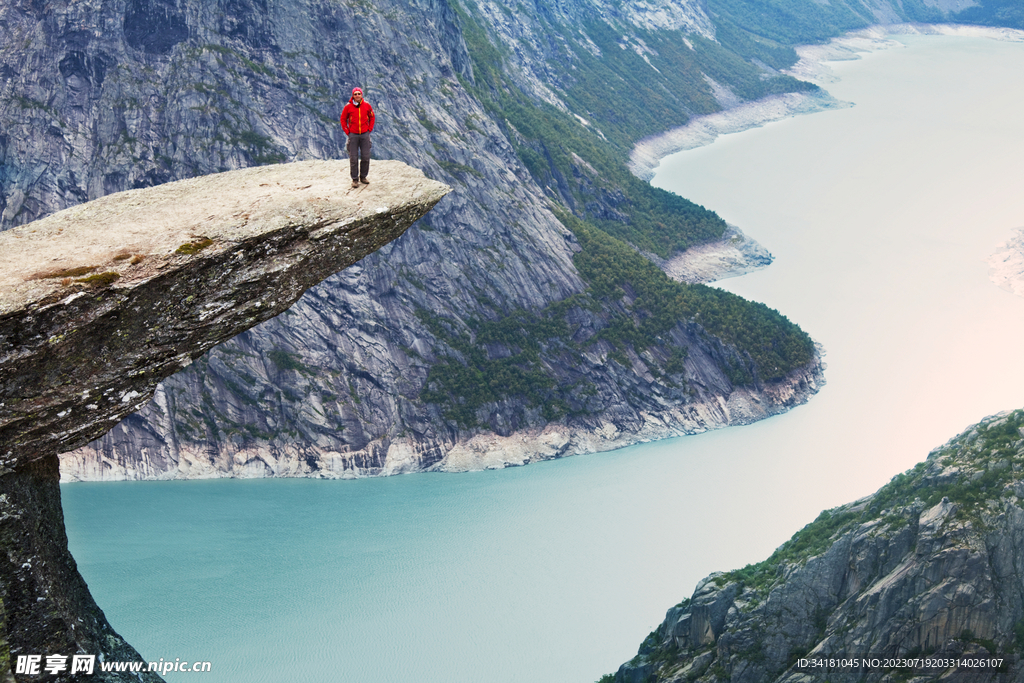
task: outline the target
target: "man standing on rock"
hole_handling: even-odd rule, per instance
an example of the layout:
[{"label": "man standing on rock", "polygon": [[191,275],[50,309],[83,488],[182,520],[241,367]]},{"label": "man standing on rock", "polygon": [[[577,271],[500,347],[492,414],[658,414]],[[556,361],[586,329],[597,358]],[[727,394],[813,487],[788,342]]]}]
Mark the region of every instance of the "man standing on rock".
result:
[{"label": "man standing on rock", "polygon": [[361,88],[357,87],[352,90],[352,95],[348,103],[344,107],[340,117],[341,126],[348,137],[347,147],[349,152],[352,183],[353,188],[358,187],[360,183],[369,184],[367,177],[369,168],[371,144],[370,135],[373,129],[375,121],[375,114],[370,104],[364,100]]}]

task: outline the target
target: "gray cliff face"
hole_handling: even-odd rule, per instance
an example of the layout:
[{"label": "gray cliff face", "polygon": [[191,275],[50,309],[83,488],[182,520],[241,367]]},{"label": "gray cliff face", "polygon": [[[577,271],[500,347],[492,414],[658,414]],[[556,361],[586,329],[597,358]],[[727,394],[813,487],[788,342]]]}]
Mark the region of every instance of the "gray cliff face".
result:
[{"label": "gray cliff face", "polygon": [[[284,320],[271,320],[164,383],[154,401],[102,439],[63,458],[66,479],[119,479],[203,476],[351,476],[423,469],[463,469],[498,464],[500,444],[457,452],[459,465],[444,458],[474,440],[523,435],[536,449],[506,462],[614,447],[637,439],[691,432],[763,417],[805,400],[820,384],[820,368],[810,366],[796,378],[736,389],[724,368],[746,364],[742,354],[684,321],[644,357],[597,345],[587,355],[552,352],[542,358],[550,380],[568,388],[557,396],[568,412],[554,417],[528,398],[510,397],[481,406],[469,422],[452,421],[443,407],[422,399],[431,366],[461,355],[430,321],[441,317],[450,333],[471,335],[481,322],[541,310],[586,288],[571,260],[580,244],[551,212],[549,196],[580,205],[562,184],[542,189],[518,159],[507,123],[496,119],[465,88],[475,81],[459,15],[450,3],[394,1],[367,5],[294,0],[287,3],[133,0],[94,3],[22,4],[0,8],[0,25],[12,36],[0,53],[0,119],[6,122],[0,140],[0,209],[7,227],[113,191],[276,160],[338,157],[344,142],[336,117],[353,84],[362,85],[378,114],[373,155],[404,160],[456,189],[401,240],[309,294]],[[560,107],[580,52],[567,51],[555,37],[576,19],[602,16],[640,41],[642,31],[676,31],[711,36],[711,23],[697,3],[640,4],[622,8],[572,3],[512,21],[506,8],[487,3],[479,12],[507,53],[514,82]],[[581,160],[571,181],[594,191],[588,214],[620,220],[622,195],[600,188],[598,172]],[[588,340],[626,309],[624,305],[597,311],[577,307],[575,342]],[[692,107],[680,98],[681,111],[709,111],[717,106],[704,79],[695,78],[706,92]],[[688,354],[685,373],[672,379],[665,363],[683,346]],[[485,348],[488,359],[499,359],[517,350],[495,343]],[[544,36],[537,50],[522,50],[522,42]],[[553,448],[546,430],[560,433]]]},{"label": "gray cliff face", "polygon": [[[1,652],[16,656],[92,654],[108,661],[143,661],[139,654],[116,635],[93,600],[68,551],[60,500],[58,454],[94,439],[149,400],[160,381],[219,343],[286,310],[306,289],[402,234],[448,192],[447,187],[398,162],[381,162],[374,186],[352,190],[340,175],[343,162],[312,161],[240,170],[107,196],[0,234],[0,564]],[[156,675],[99,674],[96,680],[161,680]],[[80,678],[66,672],[29,679],[62,681]]]},{"label": "gray cliff face", "polygon": [[[386,444],[390,433],[412,428],[448,429],[416,401],[425,362],[439,345],[414,314],[416,307],[466,316],[479,311],[482,292],[502,307],[535,309],[583,289],[570,261],[574,247],[569,234],[553,216],[496,126],[462,87],[457,76],[468,73],[467,58],[451,8],[445,2],[367,6],[322,2],[147,3],[134,2],[5,7],[1,23],[15,35],[2,56],[4,73],[20,75],[5,81],[0,114],[8,124],[0,141],[5,172],[3,208],[5,224],[16,224],[107,192],[271,160],[339,157],[345,140],[336,119],[352,85],[361,84],[379,116],[373,151],[376,158],[400,158],[439,178],[455,179],[456,190],[399,248],[367,261],[358,272],[332,282],[299,308],[303,330],[297,334],[275,320],[226,350],[232,359],[281,349],[317,371],[309,383],[272,365],[268,369],[282,402],[245,423],[253,440],[271,432],[283,443],[311,433],[325,433],[311,443],[341,451],[360,450],[371,440]],[[172,399],[162,417],[153,405],[140,419],[159,447],[141,453],[112,437],[97,445],[92,457],[139,461],[138,470],[176,471],[174,444],[191,436],[230,458],[238,448],[220,430],[204,435],[188,431],[196,420]],[[238,362],[224,367],[230,387],[192,370],[168,386],[168,394],[200,394],[203,413],[209,420],[250,398],[242,388],[251,371]],[[315,406],[354,393],[361,398],[360,410],[334,417],[353,425],[346,433],[327,429]]]},{"label": "gray cliff face", "polygon": [[[663,623],[645,641],[637,657],[619,669],[614,681],[887,681],[891,680],[1024,681],[1024,669],[1015,663],[1024,643],[1024,464],[1024,410],[989,418],[930,454],[928,459],[867,498],[823,513],[766,561],[734,572],[713,574],[699,584],[692,597],[669,610]],[[826,671],[799,667],[799,659],[867,657],[953,657],[964,654],[1005,656],[1010,664],[1005,672],[979,672],[964,668],[896,671],[882,667],[859,671]]]},{"label": "gray cliff face", "polygon": [[[336,118],[353,85],[361,85],[378,113],[374,158],[399,158],[456,189],[402,239],[345,276],[331,279],[297,305],[287,326],[275,319],[164,383],[153,402],[103,439],[63,458],[66,479],[281,475],[352,476],[438,467],[453,469],[502,464],[494,448],[478,442],[526,435],[515,463],[755,419],[807,398],[821,379],[813,366],[799,378],[736,389],[722,368],[744,365],[744,356],[684,322],[647,355],[612,354],[599,344],[585,356],[551,352],[541,358],[548,380],[582,388],[550,397],[568,408],[559,415],[545,414],[532,399],[510,395],[477,408],[471,420],[452,421],[448,408],[424,400],[430,368],[461,355],[429,320],[442,317],[449,332],[472,336],[481,323],[536,312],[580,293],[586,286],[571,261],[580,244],[551,212],[552,199],[585,216],[618,224],[626,220],[625,197],[583,159],[555,173],[541,188],[520,160],[522,135],[469,91],[487,80],[475,72],[465,36],[480,28],[494,45],[509,79],[524,94],[578,117],[585,129],[604,139],[597,117],[630,134],[635,123],[596,109],[608,106],[602,93],[580,94],[591,70],[628,54],[643,60],[634,69],[599,75],[613,87],[629,87],[622,73],[657,85],[675,119],[644,123],[646,134],[737,103],[778,75],[759,58],[745,58],[758,72],[732,78],[736,57],[719,49],[715,21],[703,3],[679,0],[616,3],[588,0],[531,5],[487,1],[464,6],[444,0],[384,0],[370,4],[329,0],[99,0],[87,2],[9,2],[0,8],[0,230],[112,192],[276,161],[340,157],[345,143]],[[835,4],[842,27],[910,15],[901,3],[846,0]],[[594,338],[626,305],[595,311],[580,307],[574,344]],[[685,373],[671,379],[667,361],[694,338]],[[757,405],[760,395],[787,395],[786,402],[732,413],[729,404]],[[681,65],[671,61],[675,49],[695,54],[694,43],[703,45],[700,59]],[[480,343],[489,360],[499,360],[517,349]],[[459,465],[442,460],[463,445],[481,457],[458,456]],[[527,150],[550,163],[550,149]]]}]

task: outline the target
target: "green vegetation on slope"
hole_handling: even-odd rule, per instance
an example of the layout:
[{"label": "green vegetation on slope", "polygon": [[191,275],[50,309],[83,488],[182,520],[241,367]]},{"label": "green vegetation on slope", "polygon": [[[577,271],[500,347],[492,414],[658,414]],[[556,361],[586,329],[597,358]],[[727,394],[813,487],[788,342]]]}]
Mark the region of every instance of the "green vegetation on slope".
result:
[{"label": "green vegetation on slope", "polygon": [[[806,87],[793,79],[760,79],[760,71],[707,40],[693,39],[693,49],[656,34],[646,34],[645,44],[656,47],[661,66],[679,65],[674,77],[660,84],[633,76],[634,88],[611,96],[607,85],[614,80],[626,83],[629,73],[653,68],[633,51],[619,49],[614,33],[605,25],[588,26],[590,38],[615,59],[582,58],[566,96],[572,107],[594,107],[595,122],[608,134],[606,138],[554,106],[528,97],[506,77],[503,52],[491,42],[481,24],[457,6],[474,69],[474,82],[462,84],[481,101],[496,121],[505,121],[508,135],[527,168],[560,208],[555,213],[576,236],[581,248],[573,263],[589,287],[583,294],[538,311],[494,311],[493,320],[469,320],[466,325],[419,311],[420,320],[451,349],[451,356],[431,366],[421,399],[440,406],[447,418],[466,426],[478,425],[480,408],[515,398],[548,420],[587,413],[596,388],[588,382],[555,377],[547,360],[558,357],[560,366],[580,367],[601,341],[613,348],[608,358],[627,369],[632,365],[627,350],[640,357],[654,377],[683,398],[686,349],[673,344],[669,333],[679,325],[696,324],[731,348],[723,369],[734,386],[773,381],[814,360],[813,344],[807,335],[777,311],[714,288],[675,283],[632,246],[664,256],[722,236],[726,224],[714,213],[635,178],[625,167],[626,151],[635,139],[669,125],[665,117],[670,114],[685,123],[684,104],[698,102],[705,112],[717,108],[701,72],[731,83],[747,97]],[[599,318],[592,336],[574,342],[577,327],[567,322],[585,310]],[[652,95],[640,112],[626,107],[643,93],[682,91],[658,100]],[[575,46],[575,55],[591,55],[585,49]],[[513,421],[527,421],[527,415],[514,415]]]},{"label": "green vegetation on slope", "polygon": [[[579,347],[570,342],[570,331],[564,320],[565,304],[561,303],[538,314],[520,310],[494,321],[469,320],[469,327],[474,331],[453,329],[452,323],[421,309],[416,312],[420,319],[437,338],[441,339],[460,356],[432,365],[421,397],[424,401],[444,406],[444,417],[464,426],[478,426],[477,410],[486,405],[497,403],[509,398],[523,399],[527,407],[539,409],[544,419],[550,421],[566,416],[587,413],[585,401],[595,393],[593,385],[580,381],[568,385],[557,382],[541,357],[542,350],[576,353],[578,363]],[[502,354],[493,359],[487,351],[493,346]],[[515,420],[526,421],[526,416],[514,415]]]},{"label": "green vegetation on slope", "polygon": [[[722,46],[744,57],[757,59],[775,68],[784,68],[796,61],[790,46],[823,42],[846,32],[881,23],[891,23],[891,19],[883,20],[866,5],[858,0],[833,0],[829,2],[814,0],[708,0],[707,6],[716,26],[716,36]],[[947,17],[933,2],[925,0],[901,0],[883,4],[879,10],[893,15],[902,21],[926,23],[963,23],[1024,28],[1024,9],[1018,0],[982,0],[977,4]]]},{"label": "green vegetation on slope", "polygon": [[[793,369],[809,363],[813,357],[813,344],[808,336],[784,316],[763,304],[747,301],[736,295],[708,286],[683,284],[672,280],[649,261],[620,241],[572,216],[561,214],[560,218],[576,235],[583,249],[574,258],[574,264],[590,286],[590,293],[601,299],[613,301],[624,297],[628,288],[636,318],[619,331],[602,333],[609,341],[632,344],[638,351],[646,348],[681,321],[695,321],[712,335],[734,347],[750,359],[760,381],[772,381],[780,379]],[[743,377],[735,384],[747,384],[753,377]]]},{"label": "green vegetation on slope", "polygon": [[[714,213],[669,192],[656,188],[634,177],[626,167],[629,145],[640,136],[639,122],[634,127],[634,137],[603,140],[598,133],[549,103],[539,101],[525,94],[507,78],[501,51],[492,44],[481,24],[456,5],[463,25],[463,32],[473,63],[475,83],[464,83],[465,87],[481,101],[496,121],[506,121],[510,128],[506,131],[518,154],[536,180],[552,197],[568,205],[577,215],[594,220],[604,230],[642,249],[667,257],[690,246],[718,238],[725,230],[725,223]],[[672,122],[665,119],[666,112],[649,107],[634,117],[650,132],[663,129]],[[601,98],[607,91],[600,78],[590,86],[595,98]],[[577,68],[579,78],[588,78],[586,68]],[[577,84],[576,93],[585,90],[585,84]]]},{"label": "green vegetation on slope", "polygon": [[[594,352],[594,345],[605,341],[615,350],[608,356],[624,368],[632,365],[624,353],[629,348],[637,355],[655,348],[654,362],[646,361],[649,371],[670,386],[682,387],[686,349],[673,346],[668,333],[679,324],[698,323],[710,334],[736,349],[738,353],[723,370],[735,386],[777,380],[813,359],[813,344],[804,332],[772,308],[711,287],[677,283],[623,242],[563,211],[558,215],[574,233],[583,249],[574,256],[574,264],[589,286],[585,293],[556,303],[539,312],[518,310],[492,321],[470,320],[465,329],[421,310],[418,315],[431,331],[458,355],[432,366],[421,399],[444,407],[446,417],[466,426],[477,425],[476,410],[509,398],[523,398],[528,406],[539,408],[546,420],[587,413],[588,400],[596,391],[589,382],[554,377],[544,359],[558,356],[572,366],[585,366],[582,354]],[[566,318],[582,309],[605,312],[602,327],[587,339],[576,342]],[[500,348],[500,357],[491,358],[486,348]]]},{"label": "green vegetation on slope", "polygon": [[787,45],[823,42],[834,36],[875,23],[865,6],[857,7],[859,13],[842,2],[819,3],[812,0],[708,0],[708,11],[714,18],[724,17],[729,25],[737,29]]},{"label": "green vegetation on slope", "polygon": [[982,0],[981,5],[963,10],[955,15],[954,19],[958,22],[985,25],[1003,26],[1020,29],[1024,29],[1024,8],[1018,0]]},{"label": "green vegetation on slope", "polygon": [[798,55],[792,46],[753,32],[744,29],[728,17],[720,14],[716,19],[716,37],[723,48],[727,49],[748,60],[756,60],[774,69],[782,70],[793,66],[798,60]]},{"label": "green vegetation on slope", "polygon": [[705,75],[729,87],[743,99],[753,100],[777,93],[816,90],[816,86],[782,74],[771,75],[716,42],[692,34],[684,43],[676,32],[656,32],[628,27],[637,36],[625,44],[620,32],[600,20],[586,23],[585,34],[601,52],[597,56],[570,34],[558,57],[565,63],[574,65],[565,78],[565,103],[574,111],[592,117],[616,151],[625,152],[639,139],[687,123],[690,117],[712,113],[720,109]]},{"label": "green vegetation on slope", "polygon": [[[880,520],[889,528],[897,529],[917,520],[917,510],[930,508],[946,498],[958,506],[954,517],[984,526],[982,515],[991,503],[1016,494],[1006,485],[1020,478],[1019,469],[1024,467],[1024,410],[1017,410],[1003,417],[988,420],[960,435],[929,455],[928,460],[897,476],[862,504],[851,504],[823,512],[778,549],[766,560],[723,575],[718,580],[723,584],[734,580],[765,592],[782,579],[776,572],[781,565],[804,562],[828,549],[839,535],[865,523]],[[942,469],[954,467],[959,469],[939,476]]]}]

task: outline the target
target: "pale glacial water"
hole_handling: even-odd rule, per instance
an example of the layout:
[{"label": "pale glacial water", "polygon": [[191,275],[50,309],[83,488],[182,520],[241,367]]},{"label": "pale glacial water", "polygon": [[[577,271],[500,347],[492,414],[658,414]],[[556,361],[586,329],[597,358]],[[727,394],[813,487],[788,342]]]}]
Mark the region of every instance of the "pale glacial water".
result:
[{"label": "pale glacial water", "polygon": [[72,552],[111,624],[149,659],[210,660],[213,673],[167,675],[169,681],[236,682],[591,682],[629,658],[671,604],[690,594],[700,577],[760,560],[819,512],[869,493],[966,426],[991,413],[1024,405],[1024,301],[990,284],[984,260],[1024,219],[1023,45],[966,37],[901,38],[907,45],[834,66],[841,80],[827,89],[857,106],[774,123],[665,160],[655,181],[719,212],[776,254],[774,266],[722,285],[783,311],[826,347],[828,385],[807,406],[751,426],[515,469],[458,475],[424,474],[360,481],[219,481],[64,485],[63,496]]}]

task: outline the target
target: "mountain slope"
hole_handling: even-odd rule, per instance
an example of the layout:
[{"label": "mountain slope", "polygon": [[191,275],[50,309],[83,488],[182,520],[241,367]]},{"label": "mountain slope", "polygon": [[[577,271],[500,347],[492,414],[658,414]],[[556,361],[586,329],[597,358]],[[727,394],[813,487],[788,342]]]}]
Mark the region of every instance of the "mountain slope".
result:
[{"label": "mountain slope", "polygon": [[[927,459],[866,498],[822,513],[764,562],[731,572],[712,574],[698,585],[692,597],[669,610],[664,622],[643,642],[638,655],[607,680],[623,681],[769,681],[996,680],[1024,680],[1015,660],[1024,647],[1024,473],[1024,409],[986,419],[929,454]],[[915,659],[954,659],[966,656],[1004,659],[1002,672],[967,666],[926,666]],[[881,664],[819,668],[800,660],[880,658]],[[885,659],[908,659],[913,661],[893,664]]]},{"label": "mountain slope", "polygon": [[[353,5],[297,1],[284,4],[132,2],[4,8],[1,21],[13,37],[2,54],[5,72],[24,76],[6,81],[1,102],[4,214],[8,226],[111,190],[282,159],[337,156],[343,140],[333,119],[351,84],[361,84],[380,115],[374,154],[400,159],[457,188],[404,239],[311,293],[290,313],[303,323],[285,326],[273,321],[231,342],[164,385],[152,404],[95,445],[64,462],[72,476],[105,477],[384,473],[429,467],[472,438],[533,433],[532,449],[551,455],[619,445],[629,440],[754,419],[806,398],[817,383],[812,347],[804,334],[772,311],[701,291],[676,288],[620,240],[663,255],[721,235],[725,226],[714,214],[640,182],[624,169],[627,136],[582,122],[534,71],[559,72],[565,60],[592,58],[579,35],[568,50],[557,38],[573,31],[560,22],[604,10],[591,5],[564,6],[568,19],[541,11],[516,27],[549,37],[550,60],[523,59],[485,23],[494,6],[455,7],[446,3]],[[657,85],[691,111],[717,108],[709,83],[698,76],[690,92]],[[599,60],[623,72],[656,58],[607,44],[622,60]],[[697,15],[669,5],[629,16],[642,23],[667,12],[678,28]],[[736,318],[751,319],[750,333],[723,340],[716,336]],[[594,98],[595,91],[561,78],[566,100]],[[581,274],[580,258],[589,262],[589,279]],[[784,87],[806,87],[772,75]],[[652,114],[641,131],[656,129]],[[755,329],[772,329],[764,342]]]}]

